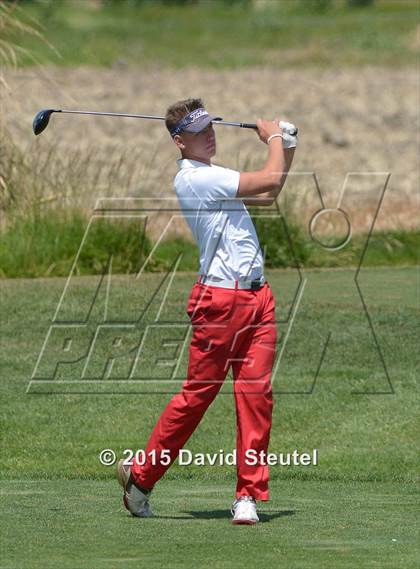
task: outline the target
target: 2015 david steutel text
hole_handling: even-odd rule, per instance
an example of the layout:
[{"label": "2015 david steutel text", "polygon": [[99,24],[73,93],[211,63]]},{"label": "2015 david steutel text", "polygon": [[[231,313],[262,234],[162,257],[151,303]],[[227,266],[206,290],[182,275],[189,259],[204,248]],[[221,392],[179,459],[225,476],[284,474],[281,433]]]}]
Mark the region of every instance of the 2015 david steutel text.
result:
[{"label": "2015 david steutel text", "polygon": [[[318,450],[315,448],[308,452],[300,452],[297,448],[291,452],[283,452],[277,453],[260,451],[253,449],[246,449],[245,454],[244,462],[250,466],[262,465],[275,466],[318,466]],[[237,465],[237,449],[227,452],[223,448],[214,453],[207,453],[193,452],[188,449],[180,449],[178,456],[178,464],[182,466],[196,465],[197,466],[210,466]],[[150,462],[154,465],[158,464],[165,465],[169,465],[171,461],[170,449],[152,450],[147,452],[143,449],[139,449],[135,452],[130,449],[124,449],[123,456],[125,457],[124,464],[128,466],[132,466],[134,458],[141,465]]]}]

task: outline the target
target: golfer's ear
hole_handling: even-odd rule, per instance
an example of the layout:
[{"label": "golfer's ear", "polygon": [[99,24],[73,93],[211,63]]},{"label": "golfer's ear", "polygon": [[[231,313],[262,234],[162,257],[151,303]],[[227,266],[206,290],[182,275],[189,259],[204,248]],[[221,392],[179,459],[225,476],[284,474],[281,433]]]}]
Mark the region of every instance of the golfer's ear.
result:
[{"label": "golfer's ear", "polygon": [[180,135],[175,135],[173,139],[173,140],[175,144],[180,150],[184,150],[185,149],[185,145]]}]

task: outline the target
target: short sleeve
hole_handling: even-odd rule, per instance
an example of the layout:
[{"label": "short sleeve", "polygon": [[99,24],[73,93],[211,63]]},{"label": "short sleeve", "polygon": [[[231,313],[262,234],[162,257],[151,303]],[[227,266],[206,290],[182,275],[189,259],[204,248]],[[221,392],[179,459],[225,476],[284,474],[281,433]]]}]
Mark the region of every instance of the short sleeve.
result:
[{"label": "short sleeve", "polygon": [[206,168],[197,168],[191,177],[190,182],[196,195],[205,201],[215,202],[220,200],[236,198],[239,185],[240,172],[225,168],[215,166]]}]

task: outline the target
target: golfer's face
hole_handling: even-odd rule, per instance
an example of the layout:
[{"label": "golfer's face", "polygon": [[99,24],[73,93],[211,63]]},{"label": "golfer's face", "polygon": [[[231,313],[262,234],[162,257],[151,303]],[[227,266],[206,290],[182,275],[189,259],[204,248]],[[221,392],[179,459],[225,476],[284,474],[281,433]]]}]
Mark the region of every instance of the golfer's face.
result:
[{"label": "golfer's face", "polygon": [[186,149],[186,153],[208,159],[216,154],[216,145],[215,132],[211,123],[199,133],[193,133],[183,132],[182,136]]}]

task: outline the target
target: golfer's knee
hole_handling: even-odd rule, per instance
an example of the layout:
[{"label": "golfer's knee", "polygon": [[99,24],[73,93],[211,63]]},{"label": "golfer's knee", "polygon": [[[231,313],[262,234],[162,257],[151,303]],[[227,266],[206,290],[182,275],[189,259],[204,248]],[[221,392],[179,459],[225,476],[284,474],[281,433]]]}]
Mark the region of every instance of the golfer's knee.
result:
[{"label": "golfer's knee", "polygon": [[206,408],[210,405],[217,395],[220,389],[221,385],[213,385],[211,386],[206,386],[205,388],[197,389],[193,390],[184,388],[181,394],[182,396],[183,405],[188,408],[193,410],[200,408]]}]

